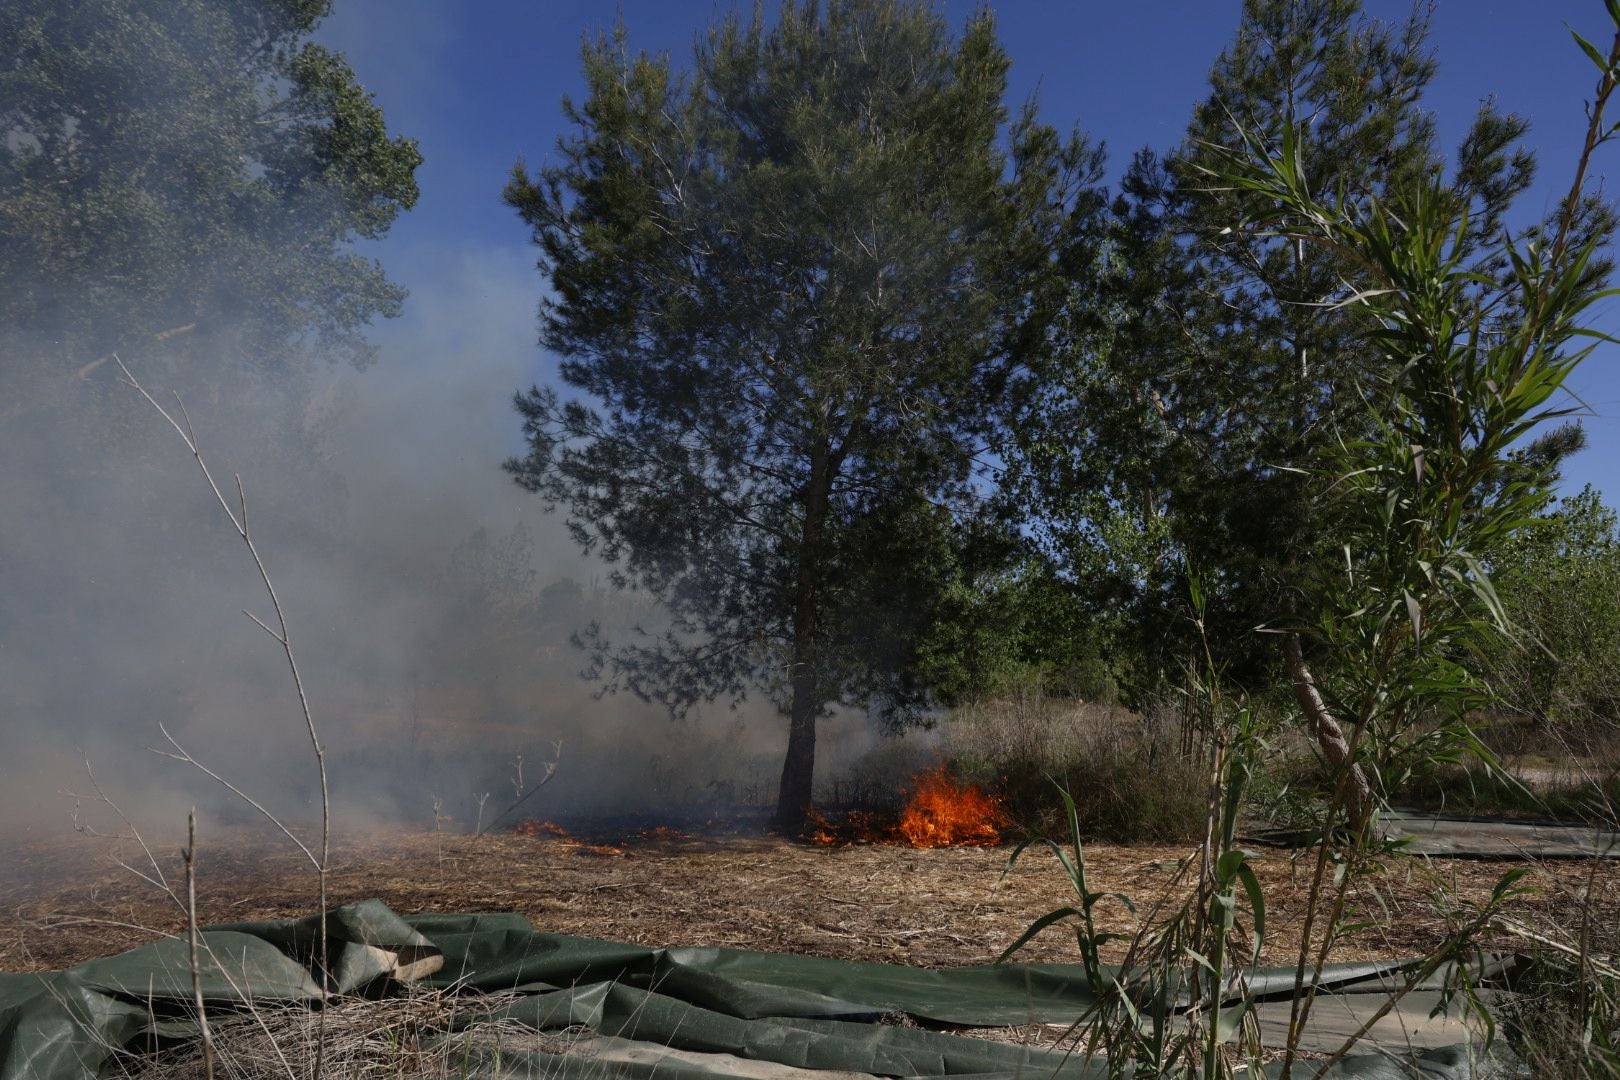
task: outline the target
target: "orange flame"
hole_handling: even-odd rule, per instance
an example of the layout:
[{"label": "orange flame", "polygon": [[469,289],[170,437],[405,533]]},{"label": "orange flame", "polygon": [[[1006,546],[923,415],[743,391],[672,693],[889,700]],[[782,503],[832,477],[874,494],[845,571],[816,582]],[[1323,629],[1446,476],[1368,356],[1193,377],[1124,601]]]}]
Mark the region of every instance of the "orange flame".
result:
[{"label": "orange flame", "polygon": [[564,827],[553,822],[529,819],[522,822],[512,830],[515,835],[538,839],[544,837],[554,840],[575,853],[609,857],[619,857],[628,854],[625,848],[613,845],[591,843],[577,839]]},{"label": "orange flame", "polygon": [[855,810],[836,823],[810,809],[804,838],[813,844],[832,847],[871,843],[908,845],[917,848],[935,848],[953,846],[996,846],[1010,821],[998,800],[977,787],[957,782],[950,774],[947,766],[942,764],[914,777],[910,796],[898,822],[884,822],[875,815]]},{"label": "orange flame", "polygon": [[996,846],[1007,823],[1006,814],[998,800],[974,786],[957,782],[943,763],[919,776],[898,825],[898,831],[911,846],[918,848],[933,848],[951,846]]},{"label": "orange flame", "polygon": [[526,819],[513,828],[514,835],[538,838],[543,836],[559,839],[568,839],[571,835],[566,828],[551,821],[538,821],[534,819]]}]

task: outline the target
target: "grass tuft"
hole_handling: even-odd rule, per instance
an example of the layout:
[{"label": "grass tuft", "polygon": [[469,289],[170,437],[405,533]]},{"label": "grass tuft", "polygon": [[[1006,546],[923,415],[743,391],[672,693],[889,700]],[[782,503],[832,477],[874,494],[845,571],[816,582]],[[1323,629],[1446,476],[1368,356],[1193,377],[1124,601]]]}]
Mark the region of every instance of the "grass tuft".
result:
[{"label": "grass tuft", "polygon": [[998,792],[1011,819],[1034,836],[1066,836],[1068,828],[1054,781],[1072,796],[1084,837],[1115,842],[1185,842],[1203,836],[1208,778],[1198,756],[1184,752],[1174,718],[1159,709],[1142,716],[1118,706],[1070,701],[1032,694],[975,705],[959,711],[945,729],[945,749],[957,772]]},{"label": "grass tuft", "polygon": [[[578,1053],[589,1033],[578,1027],[545,1033],[499,1015],[510,995],[467,996],[449,992],[414,989],[399,997],[344,1000],[327,1007],[321,1076],[361,1079],[410,1077],[414,1080],[459,1080],[496,1066],[496,1074],[515,1078],[547,1075],[543,1063],[553,1056]],[[283,1080],[316,1075],[319,1014],[303,1006],[258,1004],[250,1012],[209,1016],[213,1031],[214,1075],[222,1080]],[[201,1042],[192,1040],[145,1054],[122,1053],[112,1074],[128,1080],[204,1080],[208,1073]]]}]

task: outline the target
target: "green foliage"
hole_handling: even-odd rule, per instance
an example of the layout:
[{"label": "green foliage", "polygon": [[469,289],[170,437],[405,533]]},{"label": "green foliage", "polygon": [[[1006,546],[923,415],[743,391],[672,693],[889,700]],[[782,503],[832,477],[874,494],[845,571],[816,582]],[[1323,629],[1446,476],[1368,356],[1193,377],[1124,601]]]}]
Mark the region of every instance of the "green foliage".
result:
[{"label": "green foliage", "polygon": [[890,0],[787,4],[775,26],[729,19],[706,35],[684,74],[665,57],[630,56],[623,31],[585,46],[586,101],[564,105],[577,130],[551,166],[516,169],[506,197],[532,229],[553,294],[543,307],[543,342],[564,357],[559,373],[578,398],[538,388],[518,397],[530,453],[509,465],[517,481],[566,511],[580,545],[618,567],[618,580],[660,599],[673,619],[665,636],[593,643],[603,677],[679,712],[700,701],[761,691],[792,718],[781,810],[790,819],[809,799],[815,720],[834,704],[909,709],[925,700],[903,662],[948,580],[936,569],[975,500],[974,460],[997,419],[1007,385],[1043,337],[1096,155],[1004,105],[1007,63],[988,14],[976,15],[954,41],[934,8]]},{"label": "green foliage", "polygon": [[920,678],[942,705],[957,706],[1032,693],[1113,704],[1119,696],[1117,669],[1110,654],[1111,628],[1100,624],[1071,585],[1058,577],[1050,563],[1034,555],[1019,556],[1017,548],[999,544],[974,559],[963,559],[957,574],[947,583],[916,654]]},{"label": "green foliage", "polygon": [[1620,674],[1614,658],[1620,655],[1620,531],[1615,512],[1589,487],[1563,501],[1517,535],[1492,558],[1492,577],[1507,613],[1521,633],[1514,639],[1495,637],[1482,644],[1484,671],[1498,689],[1506,708],[1525,713],[1558,734],[1572,749],[1581,750],[1591,737],[1620,727]]},{"label": "green foliage", "polygon": [[397,313],[403,294],[376,264],[352,253],[351,240],[379,238],[418,195],[413,173],[421,159],[412,140],[388,136],[380,110],[341,57],[307,40],[331,4],[320,0],[251,0],[227,5],[196,0],[18,0],[0,14],[0,326],[53,343],[42,360],[60,377],[114,349],[137,355],[164,332],[192,328],[164,348],[228,351],[274,371],[292,340],[303,340],[362,364],[372,356],[360,333],[369,318]]},{"label": "green foliage", "polygon": [[[1266,935],[1266,900],[1248,854],[1236,846],[1236,826],[1258,747],[1251,715],[1241,709],[1226,725],[1233,742],[1217,751],[1213,774],[1219,791],[1205,807],[1211,815],[1201,855],[1183,860],[1165,894],[1171,896],[1182,876],[1197,869],[1197,886],[1179,908],[1161,917],[1162,898],[1144,918],[1128,896],[1092,890],[1087,878],[1081,809],[1061,783],[1052,781],[1061,800],[1070,849],[1044,836],[1020,844],[1009,858],[1008,871],[1031,844],[1040,844],[1053,853],[1077,900],[1036,918],[999,958],[1005,962],[1047,928],[1069,923],[1096,1003],[1072,1025],[1087,1056],[1101,1052],[1108,1077],[1175,1075],[1213,1077],[1237,1074],[1227,1050],[1235,1048],[1253,1070],[1261,1061],[1258,1028],[1250,1010],[1252,1000],[1235,968],[1258,962]],[[1106,901],[1122,905],[1138,924],[1135,934],[1101,931],[1096,912]],[[1122,965],[1103,966],[1100,950],[1114,941],[1130,943]]]},{"label": "green foliage", "polygon": [[1126,940],[1126,935],[1098,931],[1094,911],[1103,901],[1111,900],[1120,904],[1133,915],[1137,912],[1134,903],[1123,894],[1094,891],[1087,884],[1084,846],[1077,808],[1069,793],[1058,784],[1057,792],[1063,803],[1071,849],[1066,851],[1060,843],[1047,838],[1037,838],[1020,843],[1011,854],[1003,878],[1010,871],[1024,851],[1032,845],[1039,845],[1050,851],[1058,861],[1061,871],[1074,890],[1079,907],[1062,906],[1036,919],[998,958],[998,962],[1006,961],[1049,926],[1072,920],[1078,949],[1093,994],[1102,994],[1113,982],[1113,974],[1104,972],[1100,949],[1113,940]]},{"label": "green foliage", "polygon": [[[1234,831],[1261,749],[1261,727],[1243,699],[1222,705],[1228,677],[1246,686],[1265,674],[1265,655],[1228,631],[1264,622],[1280,632],[1300,707],[1332,773],[1331,798],[1315,815],[1316,862],[1301,929],[1283,1080],[1290,1076],[1322,968],[1336,943],[1373,923],[1358,898],[1393,846],[1366,827],[1379,780],[1389,784],[1466,759],[1494,764],[1467,719],[1491,699],[1478,653],[1515,630],[1490,572],[1525,560],[1562,457],[1581,443],[1568,429],[1537,433],[1570,413],[1555,396],[1602,336],[1587,327],[1611,267],[1600,252],[1615,220],[1582,186],[1593,150],[1620,130],[1603,119],[1620,71],[1620,5],[1610,4],[1617,35],[1608,55],[1582,45],[1602,70],[1571,192],[1544,227],[1511,237],[1500,226],[1508,200],[1529,182],[1529,157],[1508,151],[1524,125],[1486,112],[1479,118],[1448,181],[1416,97],[1432,71],[1417,19],[1401,34],[1353,25],[1354,0],[1249,0],[1241,37],[1216,68],[1217,98],[1195,119],[1195,144],[1163,169],[1140,157],[1110,256],[1125,287],[1095,323],[1074,323],[1075,368],[1036,409],[1025,435],[1024,483],[1061,514],[1050,541],[1102,566],[1116,560],[1145,627],[1182,607],[1179,578],[1192,598],[1188,689],[1211,756],[1211,793],[1195,901],[1167,921],[1141,926],[1119,974],[1101,970],[1074,801],[1065,798],[1077,852],[1060,863],[1081,901],[1037,920],[1014,948],[1048,926],[1071,919],[1101,1004],[1076,1025],[1107,1049],[1109,1072],[1217,1076],[1231,1069],[1225,1045],[1245,1024],[1245,1005],[1223,1006],[1234,946],[1258,951],[1265,902]],[[1446,994],[1491,1024],[1473,981],[1486,932],[1524,891],[1522,867],[1503,875],[1485,902],[1435,900],[1449,933],[1368,1021],[1313,1071],[1330,1069],[1408,992],[1452,964]],[[1590,963],[1591,927],[1583,927],[1568,964],[1579,1005],[1567,1009],[1585,1061],[1609,1052],[1613,997]],[[1186,989],[1205,1006],[1203,1037],[1174,1043],[1148,1004]],[[1156,543],[1110,551],[1099,542],[1120,518],[1145,522]],[[1564,526],[1565,538],[1611,536],[1614,526],[1585,507],[1585,527]],[[1064,447],[1054,432],[1099,416],[1079,448]],[[1256,938],[1235,933],[1245,899]]]},{"label": "green foliage", "polygon": [[1431,718],[1458,723],[1487,696],[1461,651],[1491,633],[1508,632],[1507,616],[1487,573],[1488,561],[1521,531],[1547,499],[1548,473],[1508,469],[1515,445],[1541,424],[1572,411],[1551,401],[1569,374],[1592,351],[1580,320],[1605,293],[1592,269],[1595,240],[1569,250],[1573,219],[1567,219],[1550,249],[1500,240],[1492,251],[1511,267],[1502,281],[1480,273],[1468,260],[1478,245],[1467,210],[1435,181],[1389,204],[1321,200],[1310,187],[1291,128],[1274,148],[1251,147],[1264,156],[1258,168],[1234,162],[1224,177],[1273,201],[1306,225],[1302,229],[1271,214],[1259,222],[1351,260],[1357,272],[1342,308],[1364,315],[1364,342],[1385,360],[1387,374],[1361,389],[1374,425],[1366,435],[1348,435],[1320,466],[1318,568],[1336,551],[1340,569],[1301,581],[1309,625],[1332,659],[1329,700],[1373,745],[1378,765],[1420,749],[1414,741],[1457,736],[1458,728],[1423,728],[1416,721]]},{"label": "green foliage", "polygon": [[[1486,251],[1508,206],[1532,179],[1534,159],[1515,145],[1528,128],[1522,119],[1483,108],[1455,157],[1452,178],[1440,185],[1441,152],[1421,98],[1435,71],[1424,14],[1395,27],[1365,17],[1357,0],[1248,0],[1237,36],[1213,67],[1210,97],[1196,109],[1184,145],[1164,158],[1142,151],[1127,172],[1098,261],[1099,288],[1077,289],[1057,360],[1019,432],[1018,497],[1039,507],[1050,548],[1090,589],[1094,603],[1126,611],[1148,661],[1169,670],[1195,645],[1182,615],[1182,566],[1210,568],[1211,635],[1229,678],[1254,691],[1275,672],[1274,643],[1249,631],[1294,606],[1301,567],[1321,555],[1310,471],[1341,440],[1369,432],[1360,391],[1393,375],[1389,356],[1364,347],[1359,313],[1341,305],[1341,282],[1357,272],[1344,253],[1293,235],[1309,224],[1290,207],[1271,214],[1261,192],[1211,179],[1225,148],[1249,139],[1271,146],[1290,130],[1308,189],[1357,208],[1431,185],[1448,206],[1470,209],[1473,223],[1458,253],[1471,267],[1490,273],[1501,264],[1499,248]],[[1589,232],[1608,228],[1607,212],[1588,207],[1582,221]],[[1232,228],[1261,213],[1270,213],[1267,231]]]},{"label": "green foliage", "polygon": [[[1496,224],[1434,173],[1380,199],[1319,185],[1296,126],[1286,122],[1276,135],[1244,130],[1242,149],[1221,151],[1206,173],[1212,186],[1250,193],[1256,201],[1230,229],[1322,250],[1345,267],[1342,289],[1322,299],[1354,319],[1354,341],[1375,361],[1353,386],[1364,409],[1361,420],[1332,426],[1333,441],[1299,470],[1310,494],[1310,545],[1293,582],[1297,598],[1278,612],[1285,630],[1309,633],[1325,678],[1316,684],[1293,636],[1287,638],[1290,670],[1303,708],[1337,777],[1337,790],[1321,828],[1331,836],[1337,810],[1346,808],[1351,843],[1320,846],[1304,938],[1326,894],[1326,945],[1312,962],[1308,943],[1301,944],[1296,988],[1303,987],[1307,966],[1319,971],[1333,940],[1356,925],[1345,886],[1363,875],[1380,843],[1364,826],[1370,809],[1363,771],[1389,783],[1417,768],[1470,756],[1493,768],[1492,756],[1467,725],[1468,714],[1491,699],[1468,654],[1481,641],[1513,631],[1488,569],[1545,507],[1556,468],[1555,440],[1522,447],[1540,427],[1574,411],[1554,401],[1566,379],[1604,337],[1585,326],[1594,305],[1607,297],[1608,264],[1597,254],[1613,217],[1591,210],[1582,188],[1592,152],[1613,134],[1603,117],[1620,69],[1620,12],[1615,9],[1616,37],[1588,109],[1589,130],[1571,188],[1546,235],[1522,240],[1477,229]],[[1511,873],[1503,878],[1490,902],[1458,917],[1457,928],[1407,987],[1448,959],[1477,953],[1479,933],[1516,889]],[[1292,1052],[1312,1003],[1309,993],[1297,999],[1288,1040]],[[1364,1028],[1333,1056],[1347,1053]],[[1331,862],[1334,885],[1324,892]]]}]

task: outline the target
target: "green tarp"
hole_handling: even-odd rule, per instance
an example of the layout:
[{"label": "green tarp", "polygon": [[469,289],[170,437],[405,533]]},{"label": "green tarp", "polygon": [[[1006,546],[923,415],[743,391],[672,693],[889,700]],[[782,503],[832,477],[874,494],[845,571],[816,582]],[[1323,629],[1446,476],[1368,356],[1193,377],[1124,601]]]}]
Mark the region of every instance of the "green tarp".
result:
[{"label": "green tarp", "polygon": [[[1376,820],[1377,831],[1386,839],[1400,842],[1405,853],[1435,857],[1495,860],[1524,859],[1620,859],[1620,832],[1551,820],[1449,815],[1397,810],[1382,810]],[[1309,847],[1314,843],[1308,830],[1262,827],[1245,831],[1245,841],[1285,847]]]},{"label": "green tarp", "polygon": [[[375,900],[336,909],[328,916],[334,992],[381,994],[405,982],[463,993],[517,992],[494,1015],[540,1031],[589,1029],[592,1055],[504,1052],[475,1075],[690,1077],[789,1075],[785,1070],[750,1072],[737,1062],[891,1077],[1101,1077],[1103,1067],[1042,1047],[1028,1047],[881,1022],[903,1015],[927,1023],[974,1027],[1071,1022],[1086,1009],[1090,997],[1078,966],[1013,964],[938,970],[712,948],[648,948],[538,932],[520,915],[425,915],[401,918]],[[193,990],[185,941],[168,940],[52,974],[0,974],[0,1080],[77,1080],[101,1075],[119,1048],[186,1032]],[[203,996],[220,1012],[254,1003],[318,1002],[323,996],[309,974],[319,923],[311,919],[219,925],[204,931]],[[1476,1076],[1466,1045],[1414,1055],[1365,1055],[1342,1062],[1331,1076]],[[1357,964],[1332,967],[1324,980],[1335,993],[1384,993],[1399,964]],[[1258,995],[1288,995],[1293,972],[1255,972],[1251,984]]]}]

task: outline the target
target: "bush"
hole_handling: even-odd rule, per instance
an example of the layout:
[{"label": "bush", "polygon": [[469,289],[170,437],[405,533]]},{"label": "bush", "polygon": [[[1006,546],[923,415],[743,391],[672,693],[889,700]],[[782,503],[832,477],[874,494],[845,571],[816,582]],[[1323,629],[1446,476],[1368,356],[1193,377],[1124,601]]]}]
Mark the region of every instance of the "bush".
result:
[{"label": "bush", "polygon": [[1537,721],[1537,726],[1577,750],[1589,742],[1611,738],[1620,726],[1620,670],[1614,659],[1620,648],[1620,525],[1614,512],[1589,486],[1522,531],[1494,561],[1495,586],[1520,634],[1515,639],[1493,638],[1482,644],[1484,671],[1510,706]]},{"label": "bush", "polygon": [[1058,784],[1075,800],[1083,833],[1090,837],[1118,842],[1154,841],[1167,843],[1193,840],[1203,835],[1208,777],[1198,756],[1183,752],[1177,718],[1168,710],[1155,709],[1142,716],[1119,707],[1053,699],[1035,691],[961,708],[946,724],[943,743],[955,770],[965,778],[992,788],[1000,795],[1013,822],[1033,835],[1063,837],[1066,832]]}]

